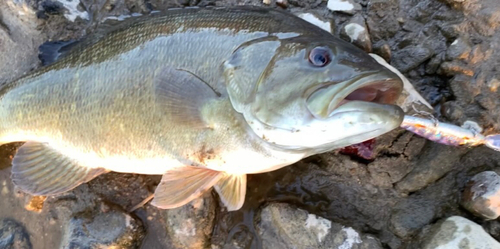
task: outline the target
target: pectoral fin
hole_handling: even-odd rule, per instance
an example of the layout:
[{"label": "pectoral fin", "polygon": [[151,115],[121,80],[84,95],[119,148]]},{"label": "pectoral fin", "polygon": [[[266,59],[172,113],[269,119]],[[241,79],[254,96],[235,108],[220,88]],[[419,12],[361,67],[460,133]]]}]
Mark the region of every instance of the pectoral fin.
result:
[{"label": "pectoral fin", "polygon": [[168,209],[176,208],[184,205],[196,198],[215,185],[224,174],[223,172],[215,171],[204,168],[185,166],[186,167],[181,167],[171,170],[164,174],[159,185],[157,187],[155,191],[154,198],[151,204],[159,208]]},{"label": "pectoral fin", "polygon": [[240,209],[244,203],[246,192],[247,178],[246,174],[240,175],[235,175],[227,174],[221,179],[217,183],[214,187],[221,199],[225,206],[227,207],[228,211],[232,211]]},{"label": "pectoral fin", "polygon": [[48,145],[43,143],[35,142],[27,142],[18,149],[18,150],[12,161],[12,180],[15,185],[25,192],[35,195],[52,195],[62,193],[70,190],[83,183],[87,182],[101,174],[106,173],[106,170],[102,168],[91,168],[78,165],[76,161],[62,154]]},{"label": "pectoral fin", "polygon": [[172,121],[184,125],[188,125],[198,127],[206,127],[200,112],[203,106],[220,95],[205,81],[188,71],[177,69],[170,67],[163,67],[156,72],[154,84],[154,94],[156,103],[158,107],[158,111],[162,112],[170,117]]}]

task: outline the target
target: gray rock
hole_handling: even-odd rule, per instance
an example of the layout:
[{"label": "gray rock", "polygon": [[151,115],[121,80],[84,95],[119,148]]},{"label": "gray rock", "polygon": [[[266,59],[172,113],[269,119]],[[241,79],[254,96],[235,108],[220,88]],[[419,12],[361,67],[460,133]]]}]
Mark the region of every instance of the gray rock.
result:
[{"label": "gray rock", "polygon": [[211,192],[210,191],[205,194],[203,198],[198,198],[183,206],[172,210],[161,210],[166,220],[166,228],[168,233],[174,244],[175,248],[186,249],[193,249],[202,248],[210,241],[210,237],[214,226],[215,208],[215,202]]},{"label": "gray rock", "polygon": [[37,21],[35,10],[30,7],[23,1],[16,1],[8,0],[6,1],[0,1],[0,77],[0,83],[12,80],[20,76],[24,73],[34,68],[38,65],[38,47],[43,41],[43,36],[38,29],[39,22]]},{"label": "gray rock", "polygon": [[471,51],[471,47],[468,41],[464,38],[463,37],[459,37],[449,46],[446,52],[446,58],[447,60],[460,59],[466,59],[468,58]]},{"label": "gray rock", "polygon": [[407,199],[397,204],[391,217],[390,223],[392,231],[398,236],[402,238],[408,237],[413,235],[417,233],[421,228],[432,221],[436,212],[436,209],[432,200],[427,200],[416,198]]},{"label": "gray rock", "polygon": [[137,248],[140,244],[143,238],[144,229],[141,222],[128,214],[115,209],[109,209],[102,213],[90,215],[83,213],[80,215],[72,218],[66,228],[66,232],[62,242],[62,248],[67,249],[87,249],[108,247],[125,248]]},{"label": "gray rock", "polygon": [[382,247],[379,241],[372,236],[362,235],[352,228],[343,226],[300,209],[293,208],[286,204],[273,203],[264,208],[261,212],[260,217],[260,221],[257,225],[257,230],[261,238],[263,248],[273,248],[278,249],[295,248],[299,249],[304,248],[342,248],[359,249],[364,248],[377,249]]},{"label": "gray rock", "polygon": [[365,20],[361,14],[357,14],[351,18],[344,26],[341,31],[341,35],[352,43],[361,48],[367,52],[371,52],[372,46],[369,33],[365,23]]},{"label": "gray rock", "polygon": [[424,239],[423,249],[450,248],[456,248],[471,249],[480,248],[489,249],[500,248],[500,243],[493,239],[489,234],[485,232],[483,228],[477,224],[465,218],[457,216],[452,216],[434,226],[428,237]]},{"label": "gray rock", "polygon": [[490,171],[484,171],[471,178],[467,184],[462,196],[462,206],[477,216],[487,219],[497,219],[500,215],[500,176],[496,172]]},{"label": "gray rock", "polygon": [[32,247],[29,237],[25,229],[22,225],[15,221],[10,219],[2,219],[0,222],[0,248],[5,249],[31,249]]},{"label": "gray rock", "polygon": [[430,49],[426,47],[422,46],[409,46],[405,48],[395,52],[392,58],[392,64],[402,72],[407,72],[415,68],[419,65],[433,56],[434,52]]}]

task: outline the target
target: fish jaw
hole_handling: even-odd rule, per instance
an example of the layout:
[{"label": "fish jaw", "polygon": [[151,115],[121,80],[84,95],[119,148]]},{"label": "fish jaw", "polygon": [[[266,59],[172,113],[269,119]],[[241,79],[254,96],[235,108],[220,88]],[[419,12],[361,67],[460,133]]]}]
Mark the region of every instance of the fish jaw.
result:
[{"label": "fish jaw", "polygon": [[[304,103],[309,111],[309,116],[300,116],[300,123],[297,119],[286,119],[280,123],[281,127],[295,127],[288,129],[272,126],[256,118],[252,119],[250,115],[245,116],[253,130],[259,137],[271,144],[288,150],[303,151],[308,151],[308,154],[314,154],[362,142],[381,135],[399,127],[404,117],[404,112],[400,107],[394,104],[402,90],[402,82],[390,72],[384,71],[377,72],[367,72],[356,77],[340,83],[331,82],[315,85],[306,91]],[[299,126],[293,126],[293,122],[302,124]]]}]

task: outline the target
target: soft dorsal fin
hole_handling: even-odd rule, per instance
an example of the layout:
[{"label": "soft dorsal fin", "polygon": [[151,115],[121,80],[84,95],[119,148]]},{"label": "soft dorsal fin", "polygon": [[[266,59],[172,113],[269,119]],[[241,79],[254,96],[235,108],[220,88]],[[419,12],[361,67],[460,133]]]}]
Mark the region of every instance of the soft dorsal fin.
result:
[{"label": "soft dorsal fin", "polygon": [[78,42],[74,40],[69,40],[71,41],[64,41],[46,42],[39,46],[39,52],[38,56],[41,62],[42,62],[42,66],[46,66],[49,65],[66,56]]},{"label": "soft dorsal fin", "polygon": [[210,189],[222,177],[224,173],[204,168],[188,166],[173,169],[165,173],[162,178],[160,183],[155,190],[154,197],[151,204],[159,208],[168,209],[176,208],[184,205],[197,198]]},{"label": "soft dorsal fin", "polygon": [[227,174],[222,178],[220,179],[214,187],[220,197],[222,201],[229,211],[239,210],[243,206],[246,194],[247,178],[246,174],[238,175]]},{"label": "soft dorsal fin", "polygon": [[76,161],[60,153],[45,143],[33,142],[27,142],[18,149],[18,150],[12,161],[12,180],[15,185],[25,192],[34,195],[50,195],[59,194],[70,190],[81,184],[89,181],[101,174],[106,173],[106,170],[102,168],[96,168],[86,167],[78,165]]},{"label": "soft dorsal fin", "polygon": [[189,125],[202,128],[207,126],[201,114],[202,107],[210,101],[216,99],[220,94],[215,91],[209,84],[190,72],[169,67],[162,67],[156,74],[154,82],[154,91],[156,102],[161,108],[159,108],[171,116],[174,122],[179,122],[185,125]]}]

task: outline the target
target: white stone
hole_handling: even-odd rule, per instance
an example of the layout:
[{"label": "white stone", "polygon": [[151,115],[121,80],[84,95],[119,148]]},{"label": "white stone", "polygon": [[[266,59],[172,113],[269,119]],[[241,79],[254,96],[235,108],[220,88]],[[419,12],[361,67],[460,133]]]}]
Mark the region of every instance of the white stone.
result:
[{"label": "white stone", "polygon": [[365,27],[362,26],[362,25],[355,23],[346,24],[344,28],[346,33],[350,38],[352,42],[359,39],[363,36],[366,31]]},{"label": "white stone", "polygon": [[348,0],[328,0],[327,7],[329,9],[333,11],[337,11],[349,13],[353,13],[356,8],[354,4]]},{"label": "white stone", "polygon": [[341,231],[342,233],[343,231],[346,235],[346,238],[344,242],[337,248],[340,249],[351,249],[356,244],[358,244],[362,243],[359,233],[352,228],[350,227],[343,227]]},{"label": "white stone", "polygon": [[332,222],[328,220],[321,217],[319,217],[313,214],[308,214],[308,215],[305,226],[308,229],[317,231],[317,237],[319,242],[321,243],[325,237],[329,232],[330,231]]},{"label": "white stone", "polygon": [[437,225],[437,230],[430,237],[424,247],[424,249],[441,249],[464,248],[487,248],[489,249],[500,248],[500,243],[493,238],[479,225],[465,218],[457,216],[448,217],[443,223]]},{"label": "white stone", "polygon": [[60,3],[65,7],[67,11],[64,15],[67,19],[73,22],[75,21],[77,17],[79,17],[86,20],[89,20],[89,16],[87,12],[85,11],[81,11],[77,8],[80,3],[80,0],[59,0]]},{"label": "white stone", "polygon": [[318,18],[313,14],[309,13],[302,13],[298,15],[301,18],[309,22],[310,23],[315,25],[326,31],[331,32],[331,24],[332,23],[323,21]]}]

